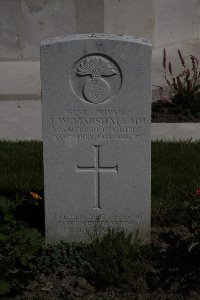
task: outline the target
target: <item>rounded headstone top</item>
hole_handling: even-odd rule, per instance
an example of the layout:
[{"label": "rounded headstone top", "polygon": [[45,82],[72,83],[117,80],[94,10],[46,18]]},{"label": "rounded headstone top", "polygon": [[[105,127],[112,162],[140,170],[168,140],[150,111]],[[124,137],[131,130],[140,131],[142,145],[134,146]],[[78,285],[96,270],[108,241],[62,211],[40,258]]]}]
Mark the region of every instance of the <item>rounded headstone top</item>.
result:
[{"label": "rounded headstone top", "polygon": [[143,38],[130,36],[126,35],[118,34],[120,35],[114,34],[94,33],[90,33],[92,34],[81,34],[69,35],[61,37],[50,38],[45,40],[41,42],[41,46],[49,45],[50,44],[66,42],[80,40],[92,40],[90,39],[99,40],[97,39],[104,40],[114,40],[124,42],[129,42],[141,44],[152,47],[152,43],[149,41]]}]

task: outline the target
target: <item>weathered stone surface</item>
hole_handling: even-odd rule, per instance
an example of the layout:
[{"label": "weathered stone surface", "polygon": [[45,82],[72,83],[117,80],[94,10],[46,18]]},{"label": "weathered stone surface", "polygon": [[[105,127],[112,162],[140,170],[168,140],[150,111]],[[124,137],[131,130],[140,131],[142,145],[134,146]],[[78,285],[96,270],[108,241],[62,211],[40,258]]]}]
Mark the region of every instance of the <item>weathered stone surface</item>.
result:
[{"label": "weathered stone surface", "polygon": [[42,40],[55,36],[59,36],[68,34],[72,34],[76,32],[76,12],[74,2],[73,0],[41,0],[37,1],[33,0],[21,0],[21,13],[22,17],[21,21],[22,25],[23,49],[23,59],[39,59],[39,46]]},{"label": "weathered stone surface", "polygon": [[128,0],[124,1],[114,0],[104,0],[104,32],[108,33],[123,34],[137,36],[146,38],[153,41],[154,19],[154,0],[144,0],[138,1]]},{"label": "weathered stone surface", "polygon": [[151,96],[151,46],[147,41],[126,36],[95,34],[88,35],[84,34],[51,39],[42,43],[41,50],[41,69],[43,104],[43,129],[46,231],[46,237],[48,242],[59,240],[77,241],[86,240],[95,228],[104,231],[109,227],[113,227],[135,232],[138,230],[142,237],[148,238],[150,230],[150,126]]},{"label": "weathered stone surface", "polygon": [[85,1],[80,0],[76,0],[76,33],[83,33],[100,32],[104,32],[104,1],[100,0],[83,0]]},{"label": "weathered stone surface", "polygon": [[[155,12],[154,13],[154,23],[155,21],[154,30],[154,44],[156,48],[163,47],[167,45],[172,45],[179,42],[199,38],[199,28],[199,19],[200,1],[198,0],[162,0],[155,0],[154,5]],[[180,45],[176,45],[176,53],[178,48],[179,50]]]},{"label": "weathered stone surface", "polygon": [[20,12],[20,8],[19,1],[17,0],[1,0],[0,3],[0,60],[11,60],[20,59],[21,57],[21,35],[19,25],[20,25],[19,16]]}]

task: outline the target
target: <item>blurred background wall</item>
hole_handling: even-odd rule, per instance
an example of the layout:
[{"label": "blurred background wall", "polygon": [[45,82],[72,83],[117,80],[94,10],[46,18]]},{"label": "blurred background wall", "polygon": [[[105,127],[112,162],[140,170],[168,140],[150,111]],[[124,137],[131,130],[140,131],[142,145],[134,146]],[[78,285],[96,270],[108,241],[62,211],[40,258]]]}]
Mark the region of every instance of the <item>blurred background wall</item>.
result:
[{"label": "blurred background wall", "polygon": [[132,35],[146,38],[152,41],[154,47],[156,48],[191,39],[199,38],[200,28],[200,0],[0,0],[0,61],[19,60],[39,60],[39,46],[41,41],[50,37],[59,36],[78,33],[101,32]]}]

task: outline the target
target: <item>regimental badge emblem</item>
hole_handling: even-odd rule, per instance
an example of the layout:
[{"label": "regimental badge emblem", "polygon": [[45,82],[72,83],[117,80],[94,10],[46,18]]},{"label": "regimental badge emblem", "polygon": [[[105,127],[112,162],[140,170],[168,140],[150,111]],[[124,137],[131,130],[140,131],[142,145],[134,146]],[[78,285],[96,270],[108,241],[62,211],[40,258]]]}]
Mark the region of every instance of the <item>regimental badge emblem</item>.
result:
[{"label": "regimental badge emblem", "polygon": [[104,79],[101,77],[108,76],[113,76],[117,74],[117,70],[114,67],[109,61],[102,57],[98,56],[92,56],[87,58],[85,64],[83,61],[77,71],[77,74],[81,76],[91,76],[91,79],[87,80],[86,84],[84,85],[83,92],[88,101],[96,103],[100,103],[104,101],[109,97],[110,91],[110,86],[108,82]]},{"label": "regimental badge emblem", "polygon": [[121,72],[118,66],[114,61],[103,55],[96,54],[94,55],[89,55],[84,57],[74,64],[72,75],[71,84],[74,91],[77,96],[82,99],[90,103],[96,104],[100,104],[113,98],[118,92],[121,86]]}]

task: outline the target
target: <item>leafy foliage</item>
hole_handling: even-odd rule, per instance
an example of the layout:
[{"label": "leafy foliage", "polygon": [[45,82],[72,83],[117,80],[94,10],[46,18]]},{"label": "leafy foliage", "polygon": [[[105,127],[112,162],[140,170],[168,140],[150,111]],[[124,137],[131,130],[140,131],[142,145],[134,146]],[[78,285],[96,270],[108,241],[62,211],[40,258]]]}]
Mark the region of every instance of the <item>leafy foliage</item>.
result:
[{"label": "leafy foliage", "polygon": [[110,229],[102,236],[95,235],[89,244],[85,244],[81,243],[77,244],[71,244],[64,242],[52,245],[48,245],[47,247],[40,256],[37,261],[37,272],[42,273],[46,275],[55,274],[59,272],[61,266],[71,270],[74,274],[79,276],[82,275],[90,280],[109,285],[113,285],[121,288],[130,286],[133,287],[135,281],[136,282],[142,269],[142,256],[144,259],[144,252],[145,246],[141,247],[137,236],[134,241],[131,234],[127,235],[124,231],[115,231],[114,229]]},{"label": "leafy foliage", "polygon": [[42,246],[43,242],[43,239],[40,233],[35,229],[31,229],[24,223],[15,219],[14,217],[17,210],[23,203],[25,199],[20,199],[16,198],[16,201],[11,201],[8,199],[0,196],[0,295],[8,293],[12,290],[19,289],[27,285],[33,274],[32,270],[34,265],[34,260]]},{"label": "leafy foliage", "polygon": [[190,213],[191,225],[191,229],[194,233],[194,236],[189,240],[188,247],[188,251],[191,253],[200,253],[200,188],[199,188],[194,192],[196,193],[190,193],[188,200],[184,202],[185,207]]},{"label": "leafy foliage", "polygon": [[110,229],[102,237],[96,236],[91,242],[89,250],[89,255],[88,259],[92,267],[94,275],[97,279],[99,281],[105,284],[112,285],[119,287],[127,286],[128,287],[131,282],[132,286],[134,282],[138,277],[141,270],[142,264],[140,258],[140,245],[139,241],[136,236],[134,241],[131,233],[127,235],[125,231],[121,231]]},{"label": "leafy foliage", "polygon": [[86,254],[87,250],[87,245],[86,245],[82,243],[77,244],[73,243],[71,244],[62,241],[62,242],[56,244],[48,245],[47,246],[42,252],[40,256],[37,260],[37,272],[42,273],[46,275],[53,274],[51,273],[55,274],[60,266],[63,265],[67,265],[67,267],[71,269],[77,274],[85,274],[90,267],[88,262],[85,259]]}]

